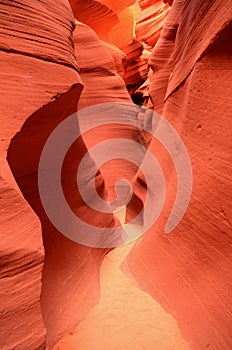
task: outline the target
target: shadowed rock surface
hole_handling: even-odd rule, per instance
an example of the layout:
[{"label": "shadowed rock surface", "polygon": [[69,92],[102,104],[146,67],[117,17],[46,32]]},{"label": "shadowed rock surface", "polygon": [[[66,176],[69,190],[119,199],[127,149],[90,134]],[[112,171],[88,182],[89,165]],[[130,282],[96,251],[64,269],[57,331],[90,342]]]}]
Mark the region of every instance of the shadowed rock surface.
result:
[{"label": "shadowed rock surface", "polygon": [[[175,197],[176,187],[174,186],[175,172],[167,155],[159,157],[167,178],[167,197],[163,213],[152,230],[137,243],[130,253],[126,265],[141,288],[149,293],[158,301],[176,318],[185,337],[189,342],[193,349],[200,350],[207,348],[218,350],[230,350],[232,342],[231,316],[232,312],[231,296],[232,291],[231,270],[231,180],[229,176],[231,172],[231,131],[229,125],[229,119],[231,115],[231,80],[232,34],[230,21],[232,12],[231,6],[225,1],[198,1],[193,2],[185,1],[175,1],[158,43],[153,52],[150,63],[154,71],[150,92],[154,108],[166,118],[174,126],[181,136],[188,150],[192,162],[193,178],[193,190],[189,206],[183,219],[176,229],[168,235],[164,235],[164,227]],[[149,148],[157,151],[157,146],[154,141]],[[137,192],[140,197],[144,190],[140,187]]]},{"label": "shadowed rock surface", "polygon": [[[77,110],[77,104],[83,86],[81,82],[73,48],[72,33],[75,25],[72,12],[67,1],[61,1],[58,5],[50,1],[43,2],[31,1],[30,8],[24,0],[8,2],[4,0],[1,4],[2,14],[3,41],[1,55],[2,75],[1,106],[1,201],[4,200],[1,210],[1,303],[3,319],[1,323],[1,349],[45,349],[45,326],[47,344],[51,345],[72,328],[84,317],[86,312],[97,302],[99,289],[98,276],[100,264],[107,250],[93,249],[79,245],[64,236],[55,229],[49,221],[41,205],[38,190],[38,164],[43,147],[49,135],[59,123]],[[70,176],[63,179],[63,184],[72,208],[85,218],[88,208],[82,214],[80,196],[72,200],[72,195],[75,188],[73,180],[78,159],[71,154],[66,164],[66,168]],[[105,218],[92,216],[95,224],[100,225],[105,221],[107,228],[115,224],[113,216]],[[81,138],[72,151],[81,157],[88,151]],[[100,192],[104,198],[106,192],[100,172],[96,182]],[[32,40],[27,40],[28,35]]]},{"label": "shadowed rock surface", "polygon": [[[231,108],[232,30],[231,26],[232,6],[227,0],[176,0],[172,1],[148,0],[61,0],[55,4],[53,0],[2,0],[0,4],[1,48],[0,181],[0,233],[1,239],[0,262],[0,350],[117,350],[205,350],[232,350],[231,210]],[[138,124],[144,121],[139,109],[132,101],[149,106],[171,123],[181,137],[189,153],[193,174],[193,189],[189,206],[182,220],[172,233],[164,234],[164,228],[174,203],[177,189],[177,175],[169,155],[159,142],[134,127],[111,124],[86,133],[73,143],[65,157],[61,174],[62,192],[73,213],[96,228],[111,228],[120,225],[115,215],[95,211],[84,202],[77,185],[77,171],[80,161],[93,146],[107,139],[125,138],[146,146],[156,157],[164,173],[167,190],[163,211],[154,226],[136,243],[114,249],[92,248],[77,243],[63,235],[53,226],[43,208],[38,190],[38,169],[40,157],[47,139],[58,125],[72,114],[85,108],[110,102],[125,104],[126,118],[138,118]],[[101,167],[95,175],[96,190],[102,199],[112,200],[116,198],[115,183],[123,177],[133,184],[134,194],[127,208],[118,208],[117,216],[122,224],[131,220],[142,210],[146,199],[147,189],[143,174],[134,164],[121,159],[114,159]],[[87,190],[91,179],[89,174],[94,166],[94,159],[89,158],[91,167],[87,169],[85,176]],[[57,200],[56,210],[63,216],[62,208]],[[56,192],[56,187],[47,189],[52,197]],[[69,129],[60,143],[70,138]],[[77,112],[76,129],[80,129]]]}]

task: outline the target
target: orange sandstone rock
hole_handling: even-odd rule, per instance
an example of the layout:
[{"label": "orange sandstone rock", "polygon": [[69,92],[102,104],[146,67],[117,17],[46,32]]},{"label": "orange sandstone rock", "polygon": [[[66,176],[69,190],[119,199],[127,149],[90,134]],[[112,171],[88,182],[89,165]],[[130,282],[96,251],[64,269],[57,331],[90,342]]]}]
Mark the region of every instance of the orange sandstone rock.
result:
[{"label": "orange sandstone rock", "polygon": [[[54,228],[42,207],[38,190],[38,165],[45,142],[57,125],[77,110],[77,105],[83,86],[81,82],[73,48],[72,33],[75,25],[73,15],[68,1],[63,0],[56,4],[52,1],[40,2],[32,0],[29,6],[26,0],[14,1],[1,1],[1,46],[0,59],[2,68],[1,73],[1,142],[0,175],[1,188],[0,192],[1,210],[0,228],[1,238],[1,273],[0,290],[1,296],[0,349],[5,350],[13,349],[26,350],[45,350],[45,336],[49,348],[64,334],[72,330],[98,300],[99,286],[98,280],[100,264],[107,250],[85,247],[68,239]],[[88,214],[88,210],[76,192],[76,165],[80,158],[88,151],[81,137],[65,160],[66,173],[62,175],[64,192],[74,211],[93,218],[96,225],[114,226],[115,221],[112,215],[105,218]],[[100,172],[96,179],[97,187],[103,197],[107,192]]]},{"label": "orange sandstone rock", "polygon": [[[231,231],[231,131],[229,120],[231,113],[231,78],[232,36],[230,20],[232,13],[232,6],[225,1],[204,1],[198,0],[193,3],[188,1],[183,1],[182,12],[180,16],[180,1],[174,1],[172,12],[166,24],[152,62],[155,70],[153,78],[151,93],[154,105],[175,128],[185,143],[192,163],[193,177],[192,197],[186,213],[181,222],[172,233],[164,235],[164,227],[175,197],[175,173],[165,155],[160,156],[167,182],[167,199],[163,213],[152,229],[142,238],[131,252],[127,260],[127,266],[139,285],[163,305],[176,319],[186,339],[194,350],[202,350],[207,348],[215,350],[230,350],[232,343],[232,308],[231,299],[232,287],[231,270],[232,266],[231,253],[232,240]],[[160,92],[156,105],[156,91]],[[179,24],[177,35],[174,29]],[[155,142],[150,147],[154,151]],[[164,94],[164,106],[161,98]]]},{"label": "orange sandstone rock", "polygon": [[138,40],[144,42],[153,48],[159,38],[161,31],[167,16],[169,12],[170,8],[168,4],[164,4],[162,0],[154,2],[156,3],[151,6],[147,7],[141,11],[138,15],[136,19],[136,36]]},{"label": "orange sandstone rock", "polygon": [[152,75],[149,91],[155,111],[156,111],[162,115],[164,103],[168,82],[172,67],[172,56],[174,49],[176,37],[177,32],[181,16],[183,5],[183,0],[176,0],[164,24],[161,34],[160,38],[153,49],[152,53],[150,57],[149,64],[153,71],[153,77]]},{"label": "orange sandstone rock", "polygon": [[[117,73],[113,58],[102,44],[97,36],[92,29],[77,21],[74,35],[74,39],[77,61],[80,68],[80,74],[84,87],[78,106],[79,110],[90,106],[112,102],[128,103],[132,105],[132,110],[134,110],[134,106],[132,102],[123,80]],[[101,127],[84,136],[85,143],[89,149],[96,144],[105,140],[117,138],[124,138],[136,140],[143,143],[143,134],[129,125],[110,124]],[[115,196],[114,188],[116,181],[125,178],[131,181],[137,171],[137,167],[131,163],[120,160],[115,160],[107,165],[102,169],[109,193],[112,199],[112,201]],[[125,118],[128,117],[126,109],[125,111]]]},{"label": "orange sandstone rock", "polygon": [[[41,226],[39,219],[26,200],[25,185],[28,191],[35,194],[35,188],[30,188],[29,184],[21,185],[20,177],[26,179],[31,173],[35,175],[36,169],[30,165],[40,143],[40,133],[42,122],[34,134],[30,133],[33,129],[28,129],[27,137],[18,144],[17,152],[23,151],[21,158],[17,158],[17,154],[12,154],[12,140],[16,135],[20,135],[30,116],[44,106],[55,100],[57,95],[67,93],[71,88],[76,91],[77,100],[81,90],[81,86],[77,71],[77,66],[73,50],[71,37],[74,24],[70,7],[66,1],[60,1],[57,5],[50,1],[45,3],[32,0],[29,6],[27,1],[1,1],[1,50],[0,54],[1,68],[1,142],[0,175],[1,188],[0,192],[1,202],[1,217],[0,221],[1,245],[0,291],[1,297],[0,348],[4,350],[15,349],[45,349],[45,331],[44,322],[42,318],[40,300],[42,272],[44,257]],[[45,118],[52,117],[46,114]]]}]

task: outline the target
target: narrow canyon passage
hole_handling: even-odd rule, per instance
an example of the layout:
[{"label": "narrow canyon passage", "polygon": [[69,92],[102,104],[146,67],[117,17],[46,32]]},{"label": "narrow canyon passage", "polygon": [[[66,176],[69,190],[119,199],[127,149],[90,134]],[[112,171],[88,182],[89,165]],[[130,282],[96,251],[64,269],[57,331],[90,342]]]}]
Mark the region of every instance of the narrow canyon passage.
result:
[{"label": "narrow canyon passage", "polygon": [[1,66],[0,157],[0,350],[232,350],[232,186],[231,127],[232,105],[232,0],[0,0],[0,62]]},{"label": "narrow canyon passage", "polygon": [[120,247],[114,250],[106,256],[102,266],[100,274],[101,286],[101,296],[99,302],[90,312],[85,319],[76,329],[72,334],[66,336],[55,346],[53,350],[77,350],[81,349],[88,350],[148,350],[191,350],[190,346],[186,343],[174,318],[169,314],[150,296],[135,286],[131,280],[123,274],[120,268],[121,263],[134,245],[130,244],[124,247]]},{"label": "narrow canyon passage", "polygon": [[[71,334],[64,337],[52,350],[77,350],[81,349],[88,350],[168,350],[192,350],[183,337],[177,323],[173,317],[169,314],[148,294],[137,287],[132,280],[127,277],[121,269],[121,265],[135,243],[119,247],[111,251],[104,259],[100,272],[100,279],[101,293],[99,302],[90,312],[87,316]],[[125,212],[121,211],[118,215],[121,222],[123,221]]]}]

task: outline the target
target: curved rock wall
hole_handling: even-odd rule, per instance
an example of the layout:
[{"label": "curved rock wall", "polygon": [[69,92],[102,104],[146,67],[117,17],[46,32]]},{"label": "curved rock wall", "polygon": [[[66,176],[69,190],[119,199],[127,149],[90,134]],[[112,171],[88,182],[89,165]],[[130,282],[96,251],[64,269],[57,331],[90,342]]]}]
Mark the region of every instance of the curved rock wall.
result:
[{"label": "curved rock wall", "polygon": [[[4,143],[2,173],[3,188],[9,198],[3,214],[4,235],[3,260],[7,267],[2,271],[7,277],[3,285],[5,291],[14,283],[20,284],[7,300],[8,308],[5,319],[8,330],[15,329],[15,333],[5,334],[5,324],[2,330],[2,345],[4,350],[12,343],[20,349],[34,349],[45,348],[45,332],[46,344],[50,347],[63,335],[70,331],[81,321],[92,306],[97,302],[99,294],[99,269],[107,249],[93,249],[82,246],[66,238],[51,225],[40,202],[38,190],[38,166],[41,153],[47,138],[59,123],[77,110],[77,105],[84,83],[84,89],[79,105],[79,109],[96,104],[110,101],[131,102],[123,80],[117,73],[114,61],[118,62],[117,70],[122,69],[122,62],[117,61],[121,51],[116,49],[115,61],[108,52],[113,49],[109,45],[105,48],[93,31],[84,24],[77,23],[74,36],[75,52],[80,69],[81,81],[79,75],[79,69],[74,55],[72,33],[75,25],[73,16],[67,2],[63,1],[58,7],[49,2],[31,3],[30,7],[22,0],[21,2],[3,3],[3,11],[7,12],[2,24],[6,34],[3,41],[3,50],[1,54],[1,62],[6,71],[2,75],[2,80],[8,86],[4,92],[2,105],[4,116],[6,112],[10,117],[2,122],[4,126],[2,137]],[[82,205],[80,197],[74,197],[76,165],[87,151],[81,138],[73,149],[67,161],[66,170],[69,176],[64,176],[63,180],[66,196],[73,210],[77,213]],[[12,207],[13,198],[25,215],[14,218],[12,241],[5,240],[9,232],[4,230],[9,222],[8,213]],[[115,226],[115,219],[111,216],[93,216],[95,225]],[[107,193],[100,173],[97,180],[98,191],[104,197]],[[21,230],[14,232],[17,219],[20,227],[24,224],[28,229],[22,234]],[[21,281],[26,275],[23,268],[28,265],[28,285]],[[6,37],[10,36],[15,33],[15,41],[11,40],[7,43]],[[15,275],[13,281],[8,282],[8,272]],[[31,39],[27,40],[23,31],[31,33]],[[87,210],[79,214],[85,217],[89,215]],[[134,132],[128,129],[126,133],[131,137]],[[20,243],[18,250],[14,244],[18,239]],[[113,131],[116,137],[121,131]],[[7,22],[11,23],[7,33]],[[26,311],[29,315],[23,320]],[[18,303],[13,302],[18,296]],[[57,38],[59,30],[62,34]],[[74,157],[75,151],[79,158]]]},{"label": "curved rock wall", "polygon": [[[42,272],[44,256],[41,227],[40,221],[25,199],[24,189],[21,185],[19,177],[25,178],[30,171],[35,172],[34,168],[30,166],[33,149],[36,153],[37,143],[36,135],[29,134],[18,146],[23,148],[29,139],[35,141],[31,146],[31,152],[24,153],[20,159],[9,151],[12,146],[11,142],[12,138],[21,133],[21,129],[31,115],[45,105],[55,99],[57,95],[65,93],[73,87],[76,92],[77,100],[81,90],[81,86],[77,71],[77,66],[72,46],[72,30],[74,26],[73,16],[66,0],[55,5],[53,1],[39,2],[32,0],[29,6],[27,1],[13,1],[1,1],[1,47],[0,58],[2,67],[1,72],[1,150],[0,170],[1,174],[1,207],[1,302],[0,347],[5,350],[14,349],[45,349],[45,329],[42,317],[40,301]],[[68,75],[67,80],[63,79],[64,74]],[[37,134],[41,133],[38,128]],[[18,184],[16,184],[13,174]]]},{"label": "curved rock wall", "polygon": [[[123,80],[117,73],[114,61],[112,57],[107,50],[100,41],[95,32],[89,27],[79,22],[76,22],[76,28],[74,34],[74,41],[77,60],[80,71],[80,76],[84,86],[77,109],[81,110],[90,106],[99,105],[109,102],[115,102],[131,104],[133,109],[133,105]],[[97,129],[83,136],[88,149],[92,148],[96,144],[108,139],[121,138],[132,139],[138,142],[144,142],[142,133],[131,126],[127,125],[113,124],[101,126]],[[107,185],[108,193],[112,200],[115,199],[115,184],[119,179],[126,178],[131,182],[136,173],[137,167],[132,163],[120,160],[114,160],[113,166],[110,161],[103,167],[102,172]],[[91,117],[96,119],[96,116]],[[114,171],[117,167],[117,172]]]},{"label": "curved rock wall", "polygon": [[100,1],[96,1],[90,0],[86,1],[78,0],[69,0],[73,9],[75,17],[78,21],[85,23],[95,31],[101,40],[122,50],[126,55],[124,69],[121,67],[120,71],[124,71],[123,77],[130,95],[133,95],[136,90],[145,82],[148,76],[148,60],[152,46],[154,46],[159,37],[162,26],[166,18],[170,8],[168,4],[165,5],[162,1],[152,1],[147,3],[132,1],[120,1],[113,2],[108,0]]},{"label": "curved rock wall", "polygon": [[166,91],[172,66],[172,57],[174,49],[177,31],[181,17],[183,2],[182,0],[176,0],[173,5],[171,10],[163,27],[160,38],[153,49],[151,56],[149,60],[149,65],[153,72],[149,88],[149,94],[151,98],[155,110],[162,115]]},{"label": "curved rock wall", "polygon": [[135,29],[137,38],[151,47],[155,47],[154,46],[159,38],[161,31],[170,9],[169,5],[164,3],[162,0],[157,0],[159,1],[154,1],[147,3],[142,2],[141,7],[142,5],[142,11],[138,15],[136,21],[136,25]]},{"label": "curved rock wall", "polygon": [[[45,349],[45,326],[46,328],[46,342],[49,347],[79,322],[98,299],[99,288],[98,277],[101,261],[107,250],[93,249],[82,246],[66,238],[51,225],[41,205],[38,190],[38,164],[43,147],[48,136],[59,123],[77,110],[77,105],[82,88],[73,48],[72,33],[75,25],[72,12],[67,1],[62,0],[58,5],[51,1],[31,1],[29,7],[26,0],[10,2],[4,1],[0,4],[2,12],[3,44],[0,58],[3,69],[1,75],[2,86],[1,95],[1,199],[4,199],[4,205],[1,209],[1,261],[1,303],[3,319],[0,326],[1,340],[1,349]],[[72,209],[78,211],[83,204],[78,196],[73,202],[74,182],[70,176],[63,178],[67,198],[70,198]],[[87,150],[81,138],[73,149],[81,158]],[[93,216],[96,224],[106,222],[109,227],[115,223],[113,216],[105,218]],[[74,168],[79,160],[71,156],[66,166],[68,173],[75,174]],[[100,194],[104,195],[106,191],[100,173],[96,182]],[[30,39],[26,38],[28,32]],[[45,261],[43,266],[45,249]]]},{"label": "curved rock wall", "polygon": [[[5,350],[37,350],[50,349],[62,336],[72,332],[100,299],[99,273],[102,261],[110,249],[90,248],[74,242],[58,232],[50,222],[41,204],[38,187],[38,165],[45,142],[55,127],[77,110],[105,102],[125,102],[133,105],[127,90],[133,95],[149,86],[147,61],[154,45],[149,63],[153,71],[149,92],[154,110],[164,116],[176,129],[186,145],[192,162],[193,178],[193,191],[189,207],[182,221],[171,234],[164,235],[164,227],[176,195],[176,172],[168,156],[157,142],[151,141],[150,150],[157,155],[167,180],[167,196],[163,212],[154,227],[134,245],[123,265],[123,271],[131,277],[139,287],[148,293],[173,316],[192,350],[231,350],[232,339],[231,274],[231,192],[230,188],[231,158],[231,142],[229,118],[231,114],[230,98],[232,31],[231,26],[232,6],[224,0],[169,1],[139,0],[140,10],[133,0],[124,1],[98,0],[62,0],[55,4],[52,0],[31,0],[29,5],[27,0],[3,0],[0,4],[1,44],[0,61],[3,68],[1,72],[0,205],[1,264],[0,269],[0,349]],[[133,129],[113,125],[92,135],[87,133],[74,144],[64,161],[65,172],[61,174],[64,194],[74,213],[98,227],[114,227],[118,222],[113,215],[98,215],[85,205],[76,186],[77,165],[92,145],[105,139],[123,137],[145,144],[144,135]],[[115,199],[114,183],[123,176],[131,181],[137,168],[117,160],[100,170],[96,177],[97,190],[102,198]],[[131,219],[142,209],[146,193],[146,187],[140,173],[135,180],[135,193],[127,209],[127,220]],[[69,3],[77,20],[76,24]]]},{"label": "curved rock wall", "polygon": [[[165,118],[172,123],[181,136],[188,150],[192,162],[193,178],[193,190],[190,204],[184,217],[176,229],[168,235],[164,235],[164,226],[174,201],[176,175],[166,156],[161,154],[161,159],[167,178],[167,199],[163,213],[154,227],[136,245],[130,253],[124,268],[132,274],[140,287],[148,292],[166,308],[176,318],[184,336],[194,350],[202,350],[207,348],[215,350],[231,350],[232,338],[231,316],[232,309],[230,296],[232,292],[231,275],[231,188],[228,174],[231,173],[231,142],[229,120],[232,111],[229,102],[231,98],[230,85],[231,78],[232,36],[231,23],[232,7],[225,1],[198,1],[193,2],[185,1],[174,1],[172,10],[163,30],[160,40],[155,48],[150,62],[154,72],[150,91],[155,111],[162,112]],[[150,147],[153,151],[157,145],[153,142]]]}]

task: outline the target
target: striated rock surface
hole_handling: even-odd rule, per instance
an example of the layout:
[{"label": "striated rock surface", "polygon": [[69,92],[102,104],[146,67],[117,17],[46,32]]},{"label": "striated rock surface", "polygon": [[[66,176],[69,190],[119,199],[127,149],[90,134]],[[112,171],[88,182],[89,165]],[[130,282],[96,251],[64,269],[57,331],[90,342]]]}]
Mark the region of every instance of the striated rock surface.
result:
[{"label": "striated rock surface", "polygon": [[[0,230],[1,236],[1,245],[0,292],[1,296],[0,349],[5,350],[41,350],[51,346],[64,334],[71,331],[97,301],[99,292],[99,267],[107,249],[92,249],[76,243],[65,237],[55,229],[47,217],[41,204],[38,189],[38,164],[45,142],[57,125],[77,110],[77,105],[83,85],[80,80],[79,73],[74,52],[72,35],[75,24],[73,15],[68,1],[63,0],[56,4],[49,0],[40,2],[32,0],[29,7],[27,0],[13,1],[1,1],[1,46],[0,59],[2,68],[1,73],[1,143],[0,174],[1,190],[0,194],[1,208]],[[112,215],[106,217],[91,215],[76,190],[76,166],[87,150],[81,137],[75,144],[65,159],[64,166],[65,171],[62,175],[62,182],[66,198],[74,212],[85,220],[92,216],[95,226],[114,226],[115,220]],[[105,196],[106,192],[103,179],[100,172],[96,178],[96,185],[100,195]],[[50,188],[51,194],[54,189]]]},{"label": "striated rock surface", "polygon": [[[161,31],[170,9],[169,5],[164,3],[162,0],[152,1],[146,2],[142,1],[141,4],[142,11],[137,15],[136,21],[136,25],[135,30],[137,39],[140,41],[145,43],[151,47],[155,47],[154,46],[159,38]],[[139,3],[140,5],[140,0]]]},{"label": "striated rock surface", "polygon": [[73,10],[74,15],[77,20],[89,26],[94,29],[94,30],[101,39],[105,41],[109,41],[109,34],[111,30],[119,21],[118,17],[116,12],[104,4],[99,1],[91,0],[69,0],[71,6]]},{"label": "striated rock surface", "polygon": [[69,0],[74,13],[75,17],[78,21],[82,22],[91,27],[96,32],[100,39],[115,45],[121,49],[132,41],[134,28],[134,22],[138,7],[134,5],[135,1],[121,1],[117,2],[109,0],[96,1],[94,0]]},{"label": "striated rock surface", "polygon": [[76,28],[74,34],[74,42],[77,60],[80,70],[80,74],[84,87],[78,106],[79,110],[85,107],[101,103],[118,101],[119,102],[129,102],[131,101],[123,80],[116,71],[115,62],[110,54],[100,41],[95,32],[87,26],[79,22],[76,22]]},{"label": "striated rock surface", "polygon": [[[131,104],[131,111],[125,109],[125,119],[133,112],[135,107],[132,102],[123,80],[118,74],[112,57],[91,28],[77,21],[74,35],[74,39],[77,61],[80,68],[80,74],[84,87],[78,106],[79,110],[90,106],[103,104],[109,102],[117,102]],[[89,149],[96,144],[106,140],[117,138],[123,138],[132,139],[140,142],[144,142],[142,133],[129,125],[111,124],[104,125],[84,135],[84,139],[86,144]],[[129,162],[120,159],[110,162],[103,166],[102,171],[111,199],[115,199],[115,183],[120,179],[125,178],[131,181],[137,170],[136,166]],[[116,167],[117,172],[114,171]]]},{"label": "striated rock surface", "polygon": [[[41,2],[31,1],[29,6],[27,1],[15,1],[1,1],[0,7],[1,11],[1,50],[0,54],[1,68],[1,155],[0,159],[1,205],[1,220],[0,224],[1,244],[0,292],[1,296],[0,348],[4,350],[17,349],[45,349],[45,329],[42,317],[40,301],[42,272],[44,256],[41,227],[40,221],[25,199],[24,188],[20,185],[19,176],[25,177],[31,171],[37,171],[28,166],[34,149],[36,153],[38,129],[34,136],[32,144],[32,134],[28,133],[27,138],[18,145],[18,153],[30,138],[30,152],[26,151],[19,158],[10,152],[11,140],[18,134],[29,117],[43,106],[55,99],[56,95],[66,93],[73,85],[78,99],[81,90],[71,38],[73,26],[73,16],[67,2],[62,0],[56,5],[51,1]],[[14,174],[18,185],[14,181]],[[33,192],[32,187],[27,190]]]},{"label": "striated rock surface", "polygon": [[131,6],[117,13],[117,14],[119,21],[111,30],[109,38],[111,42],[122,50],[133,41],[134,35],[134,29],[137,12],[140,10],[135,6]]},{"label": "striated rock surface", "polygon": [[105,47],[112,57],[113,58],[117,74],[118,73],[124,80],[125,72],[126,54],[121,50],[115,46],[103,41],[101,42],[104,47]]},{"label": "striated rock surface", "polygon": [[[80,0],[69,0],[77,20],[84,23],[93,29],[102,41],[106,42],[111,47],[107,47],[114,58],[118,57],[116,62],[117,70],[124,79],[128,90],[132,96],[137,89],[145,82],[148,76],[148,61],[152,48],[159,38],[161,30],[170,8],[169,4],[164,4],[161,0],[145,2],[125,1],[113,2],[108,0],[96,1],[90,0],[86,1]],[[123,59],[123,67],[120,68],[119,54],[116,55],[117,48],[126,54],[125,61]],[[112,47],[116,47],[115,51]]]},{"label": "striated rock surface", "polygon": [[[124,1],[116,2],[105,0],[107,1],[85,1],[69,0],[77,20],[84,23],[93,29],[101,40],[105,42],[105,45],[116,61],[117,70],[124,79],[129,91],[133,92],[135,90],[146,80],[148,69],[147,65],[148,61],[148,56],[143,46],[135,37],[135,29],[136,15],[141,11],[135,1]],[[127,55],[121,59],[118,50],[119,49]]]},{"label": "striated rock surface", "polygon": [[164,24],[161,34],[160,38],[153,49],[149,62],[149,66],[152,68],[153,72],[153,77],[152,77],[149,89],[149,93],[155,109],[158,113],[162,114],[163,110],[164,103],[169,77],[171,73],[172,65],[172,56],[174,49],[177,31],[181,17],[183,5],[183,0],[176,0],[173,5],[171,10]]},{"label": "striated rock surface", "polygon": [[[40,225],[39,220],[26,202],[13,178],[12,174],[5,159],[6,155],[6,146],[9,141],[7,133],[1,129],[1,145],[2,143],[0,166],[0,212],[1,216],[0,223],[0,233],[1,241],[0,260],[1,264],[0,271],[0,296],[1,300],[0,311],[0,346],[2,350],[17,349],[45,349],[45,329],[41,314],[40,303],[41,283],[41,279],[44,255]],[[1,106],[3,106],[3,102],[1,98]],[[1,118],[1,126],[3,122]]]},{"label": "striated rock surface", "polygon": [[148,71],[148,63],[149,53],[145,52],[143,45],[138,40],[134,39],[132,43],[123,49],[127,56],[127,59],[125,65],[125,70],[124,79],[129,92],[130,92],[131,96],[137,88],[147,79]]},{"label": "striated rock surface", "polygon": [[[231,80],[232,34],[231,25],[232,5],[225,1],[204,1],[198,0],[193,3],[188,1],[174,1],[172,10],[156,48],[154,49],[151,64],[154,71],[152,82],[151,94],[155,110],[162,111],[164,116],[176,129],[186,145],[192,163],[193,179],[192,195],[188,209],[181,222],[172,233],[164,235],[164,227],[176,195],[176,174],[170,160],[163,151],[158,154],[167,182],[167,198],[162,215],[152,229],[133,248],[123,269],[132,274],[141,288],[149,293],[167,309],[176,319],[185,338],[194,350],[202,350],[207,348],[215,350],[230,350],[232,343],[232,306],[231,301],[232,285],[231,272],[232,264],[231,249],[232,245],[231,226],[231,136],[229,121],[231,114]],[[158,150],[154,140],[150,146],[152,151]],[[138,192],[141,197],[144,190],[140,187]]]},{"label": "striated rock surface", "polygon": [[162,1],[119,1],[114,2],[109,0],[96,1],[90,0],[86,1],[80,0],[70,0],[71,5],[76,19],[92,28],[97,34],[101,40],[111,45],[110,53],[115,57],[115,52],[113,52],[113,45],[123,51],[126,55],[124,68],[119,68],[117,63],[117,69],[121,76],[124,69],[124,79],[128,90],[132,96],[137,89],[145,82],[148,76],[148,61],[152,48],[156,43],[160,35],[161,29],[171,7]]},{"label": "striated rock surface", "polygon": [[[137,2],[130,0],[62,0],[57,3],[51,1],[3,0],[0,4],[1,45],[0,60],[1,65],[0,162],[0,234],[1,238],[0,259],[0,350],[43,350],[53,348],[59,350],[118,348],[133,350],[137,347],[152,350],[158,347],[167,350],[231,350],[232,345],[231,212],[231,136],[229,118],[232,112],[231,108],[232,30],[231,26],[232,6],[225,0],[173,0],[141,0]],[[162,115],[174,126],[186,145],[192,163],[193,177],[193,192],[187,212],[181,222],[171,234],[164,235],[164,227],[175,199],[177,178],[175,169],[167,153],[158,142],[152,139],[149,148],[156,156],[164,172],[167,189],[167,196],[162,215],[152,229],[136,243],[112,250],[102,264],[103,260],[110,249],[90,248],[75,242],[61,234],[51,223],[41,203],[38,186],[38,169],[41,153],[48,138],[57,126],[75,112],[84,108],[109,102],[129,103],[126,107],[125,119],[135,115],[135,107],[131,99],[142,104],[144,99],[148,100],[148,86],[154,110]],[[112,214],[100,214],[85,204],[77,187],[77,169],[80,161],[93,145],[105,140],[119,138],[133,140],[146,146],[150,140],[149,136],[129,126],[112,124],[97,127],[74,142],[66,154],[61,173],[62,192],[72,211],[85,222],[97,227],[115,227],[119,223]],[[143,176],[134,164],[118,158],[103,165],[95,175],[96,190],[103,199],[114,200],[116,195],[114,185],[120,179],[134,180],[135,193],[126,209],[120,209],[121,222],[128,221],[141,211],[147,194]],[[55,149],[60,155],[60,145],[71,137],[68,130]],[[91,178],[86,170],[85,184],[87,188]],[[56,208],[62,218],[62,209],[57,199]],[[55,187],[47,189],[52,196],[57,193]],[[137,107],[139,122],[144,117]],[[70,4],[77,19],[76,26]],[[148,59],[153,75],[148,71]]]}]

